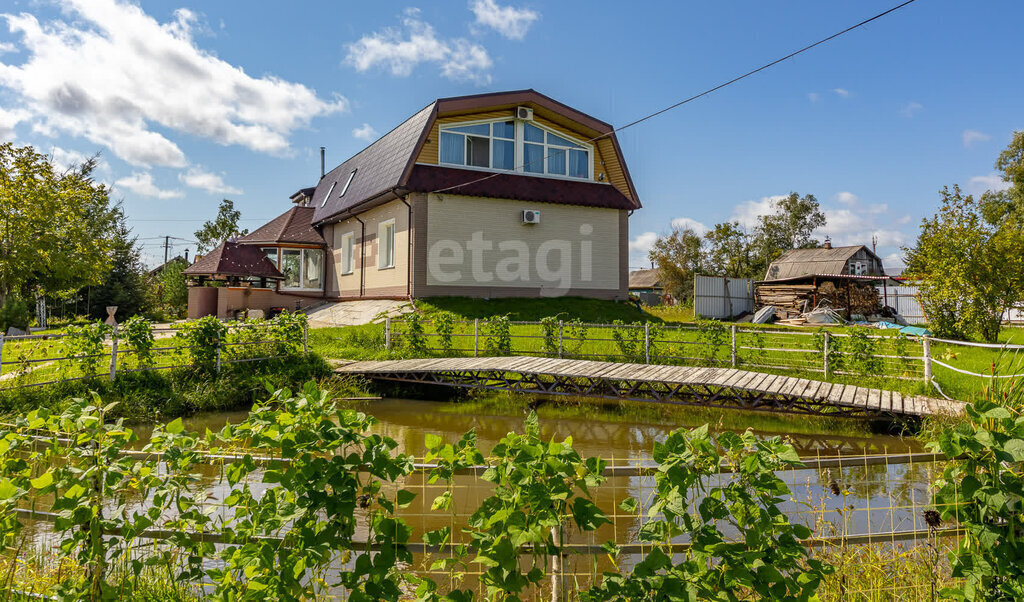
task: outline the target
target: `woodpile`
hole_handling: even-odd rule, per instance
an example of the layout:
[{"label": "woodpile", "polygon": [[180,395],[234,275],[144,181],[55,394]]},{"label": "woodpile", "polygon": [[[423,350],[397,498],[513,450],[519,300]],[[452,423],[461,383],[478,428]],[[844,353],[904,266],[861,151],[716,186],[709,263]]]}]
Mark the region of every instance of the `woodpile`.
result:
[{"label": "woodpile", "polygon": [[845,316],[856,314],[867,316],[878,313],[882,308],[876,289],[871,284],[847,280],[837,284],[831,281],[822,282],[817,288],[812,284],[781,284],[766,283],[755,286],[755,307],[773,306],[777,308],[776,320],[798,319],[802,313],[810,311],[820,305],[829,307],[838,311]]}]

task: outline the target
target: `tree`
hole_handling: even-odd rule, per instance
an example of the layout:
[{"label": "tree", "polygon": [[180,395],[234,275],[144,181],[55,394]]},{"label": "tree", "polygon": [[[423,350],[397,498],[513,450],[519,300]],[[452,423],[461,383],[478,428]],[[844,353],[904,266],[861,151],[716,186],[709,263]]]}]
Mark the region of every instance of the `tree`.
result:
[{"label": "tree", "polygon": [[186,278],[182,271],[189,265],[183,260],[171,260],[159,274],[160,302],[165,306],[169,308],[177,315],[182,315],[187,307],[188,297],[188,288]]},{"label": "tree", "polygon": [[1024,298],[1024,238],[1012,229],[1000,227],[986,220],[983,203],[968,195],[964,196],[957,185],[951,190],[945,188],[941,191],[942,201],[939,211],[933,218],[923,220],[915,248],[903,248],[907,256],[907,277],[919,280],[921,303],[933,331],[939,336],[962,339],[974,336],[991,343],[997,342],[1003,310]]},{"label": "tree", "polygon": [[753,274],[750,241],[750,237],[741,227],[738,221],[716,224],[713,229],[704,234],[707,245],[706,256],[703,262],[703,266],[709,275],[725,276],[734,278],[753,277],[758,277],[764,274]]},{"label": "tree", "polygon": [[657,240],[649,253],[649,258],[656,264],[664,290],[680,301],[688,301],[693,295],[694,276],[702,270],[703,262],[703,241],[691,228],[675,228],[672,233]]},{"label": "tree", "polygon": [[110,202],[108,187],[93,182],[91,176],[97,164],[97,156],[58,174],[47,156],[37,152],[30,146],[18,147],[8,143],[0,145],[0,278],[0,306],[11,295],[29,300],[37,293],[55,294],[99,283],[110,268],[117,224],[121,214],[119,207]]},{"label": "tree", "polygon": [[1003,223],[1007,226],[1019,229],[1024,229],[1024,131],[1016,131],[1009,146],[999,156],[995,165],[996,169],[1002,172],[1002,181],[1009,183],[1009,188],[1001,191],[988,191],[982,195],[981,200],[983,217],[991,224],[998,224]]},{"label": "tree", "polygon": [[119,322],[141,313],[148,309],[148,293],[146,272],[137,243],[137,239],[131,235],[131,231],[122,219],[116,228],[111,267],[100,284],[92,289],[90,296],[89,316],[96,319],[102,319],[108,317],[105,308],[109,306],[118,306],[116,317]]},{"label": "tree", "polygon": [[205,222],[201,228],[194,233],[198,242],[197,254],[202,254],[211,250],[223,241],[237,235],[246,235],[249,230],[239,230],[238,223],[242,213],[235,209],[233,202],[227,199],[223,199],[219,206],[216,218],[212,221]]},{"label": "tree", "polygon": [[826,219],[816,198],[812,195],[799,196],[797,192],[791,192],[788,196],[772,201],[773,212],[759,216],[751,241],[752,271],[760,277],[766,273],[768,266],[787,250],[797,248],[810,248],[821,246],[818,240],[811,238],[811,233],[826,224]]}]

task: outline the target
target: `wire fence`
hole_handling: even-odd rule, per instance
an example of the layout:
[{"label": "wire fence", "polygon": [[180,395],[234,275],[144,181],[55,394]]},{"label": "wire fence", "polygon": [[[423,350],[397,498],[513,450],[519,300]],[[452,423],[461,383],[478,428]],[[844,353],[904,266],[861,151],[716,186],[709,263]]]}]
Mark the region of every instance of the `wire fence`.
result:
[{"label": "wire fence", "polygon": [[[207,348],[212,354],[215,371],[220,372],[222,365],[276,359],[286,356],[281,347],[296,344],[283,338],[248,340],[231,340],[246,338],[234,335],[245,330],[260,328],[255,324],[227,322],[225,338],[208,347],[184,344],[174,337],[181,329],[172,327],[156,327],[151,329],[155,341],[166,341],[171,344],[152,347],[144,351],[125,346],[116,328],[104,338],[103,353],[68,353],[62,341],[74,335],[59,333],[0,336],[0,392],[13,389],[34,387],[106,377],[113,381],[119,373],[144,372],[197,366],[188,360],[188,352]],[[308,353],[308,328],[304,326],[300,343],[304,353]],[[102,366],[102,372],[88,371],[88,366]],[[151,362],[138,359],[145,354],[153,356]]]},{"label": "wire fence", "polygon": [[[812,558],[824,560],[836,568],[818,590],[821,600],[934,600],[939,589],[956,584],[944,553],[956,546],[963,533],[958,524],[928,524],[924,512],[930,509],[931,488],[948,459],[937,453],[883,453],[803,456],[803,465],[777,472],[789,489],[778,506],[792,522],[806,525],[813,535],[802,541]],[[662,545],[639,541],[638,534],[646,522],[660,517],[648,515],[657,467],[649,457],[608,458],[604,474],[608,480],[591,490],[593,500],[611,522],[584,534],[567,530],[561,553],[542,561],[551,579],[522,599],[575,599],[574,593],[598,583],[606,572],[628,572],[656,547],[679,560],[691,544],[683,537]],[[385,485],[385,493],[403,489],[417,493],[413,501],[396,512],[412,530],[409,544],[402,546],[415,556],[409,570],[437,581],[442,587],[466,587],[484,593],[478,580],[485,566],[472,563],[455,573],[434,567],[437,560],[453,556],[455,547],[470,542],[466,529],[473,514],[492,492],[492,485],[479,479],[488,465],[459,469],[450,484],[430,481],[429,474],[436,465],[417,461],[411,474]],[[226,467],[233,462],[253,462],[260,467],[241,482],[260,494],[273,485],[263,480],[263,469],[274,469],[288,462],[281,458],[222,454],[209,456],[207,465],[199,467],[204,511],[226,521],[233,509],[223,502],[230,489],[226,482]],[[57,543],[50,530],[58,515],[23,507],[16,512],[35,542],[46,548]],[[156,526],[142,533],[136,551],[141,556],[149,554],[175,533]],[[448,545],[423,544],[423,534],[446,526],[454,536]],[[708,479],[708,487],[723,486],[733,477],[727,465]],[[192,534],[194,540],[224,546],[225,541],[216,531]],[[434,510],[433,499],[448,491],[454,502],[449,510]],[[725,523],[718,525],[732,541],[743,541],[743,535]],[[359,509],[357,533],[365,531],[370,509]],[[126,452],[137,459],[160,463],[161,457],[143,452]],[[695,515],[703,497],[689,497],[686,509]],[[289,525],[284,524],[278,533],[263,538],[280,542]],[[626,497],[639,501],[637,509],[623,510]],[[356,541],[353,549],[377,550],[374,545]],[[618,556],[609,555],[607,542],[614,542]],[[336,598],[345,599],[345,592],[337,591]],[[560,591],[559,598],[552,598],[552,590]],[[108,535],[121,535],[115,528]]]}]

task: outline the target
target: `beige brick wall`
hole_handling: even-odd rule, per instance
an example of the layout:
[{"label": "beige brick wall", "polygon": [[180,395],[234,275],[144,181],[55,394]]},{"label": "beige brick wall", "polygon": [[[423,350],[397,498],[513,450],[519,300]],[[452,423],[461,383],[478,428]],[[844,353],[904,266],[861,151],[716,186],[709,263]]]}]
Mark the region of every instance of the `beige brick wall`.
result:
[{"label": "beige brick wall", "polygon": [[[333,274],[330,279],[330,296],[343,297],[355,297],[360,295],[361,264],[365,272],[363,283],[365,296],[404,296],[408,290],[408,260],[409,238],[408,209],[404,203],[397,200],[359,214],[359,218],[365,225],[365,240],[360,239],[364,227],[354,218],[335,223],[324,229],[324,235],[331,248]],[[378,234],[380,225],[392,218],[395,222],[395,264],[393,268],[378,269]],[[349,232],[353,233],[355,254],[352,274],[342,274],[342,237]],[[364,254],[360,263],[360,253]]]},{"label": "beige brick wall", "polygon": [[[503,291],[519,295],[531,290],[540,295],[583,294],[616,297],[621,293],[623,267],[620,258],[625,219],[619,210],[432,193],[425,200],[417,199],[416,209],[423,205],[427,219],[417,216],[416,224],[427,223],[426,241],[417,245],[417,249],[425,249],[427,259],[416,261],[417,270],[426,270],[424,275],[417,273],[417,283],[424,283],[423,294],[475,294],[486,296]],[[541,214],[540,224],[527,225],[522,222],[523,209],[539,210]],[[516,262],[518,257],[525,257],[527,262]],[[474,253],[473,247],[484,249]]]}]

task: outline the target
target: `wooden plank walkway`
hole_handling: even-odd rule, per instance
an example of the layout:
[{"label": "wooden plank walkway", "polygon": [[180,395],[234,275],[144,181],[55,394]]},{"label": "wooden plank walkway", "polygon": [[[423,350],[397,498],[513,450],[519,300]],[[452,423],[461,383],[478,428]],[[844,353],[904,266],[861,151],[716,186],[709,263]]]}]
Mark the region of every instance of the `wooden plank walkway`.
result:
[{"label": "wooden plank walkway", "polygon": [[589,396],[766,411],[849,416],[923,416],[939,414],[960,414],[964,403],[876,389],[724,368],[635,364],[522,356],[502,357],[441,358],[348,362],[334,369],[338,375],[359,375],[379,380],[557,395]]}]

